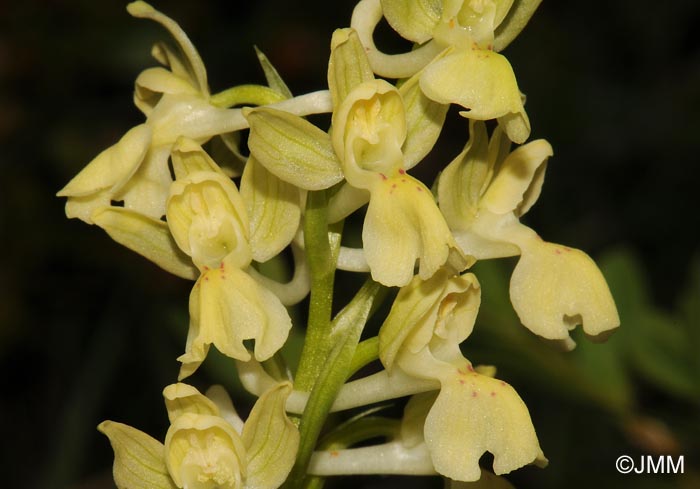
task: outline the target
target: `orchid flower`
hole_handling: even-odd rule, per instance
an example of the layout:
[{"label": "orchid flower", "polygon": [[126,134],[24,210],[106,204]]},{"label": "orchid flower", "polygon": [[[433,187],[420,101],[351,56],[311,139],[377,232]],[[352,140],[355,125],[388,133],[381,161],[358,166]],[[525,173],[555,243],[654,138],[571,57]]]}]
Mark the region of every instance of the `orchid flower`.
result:
[{"label": "orchid flower", "polygon": [[[421,277],[428,278],[446,263],[462,271],[470,262],[460,254],[428,187],[405,172],[428,152],[437,138],[445,112],[437,111],[437,121],[427,123],[428,114],[435,111],[434,106],[417,96],[417,79],[409,80],[403,93],[385,81],[375,79],[358,38],[352,29],[341,29],[334,33],[329,68],[329,85],[334,107],[332,136],[296,116],[264,108],[246,112],[251,128],[249,143],[252,155],[270,171],[282,179],[304,189],[317,190],[328,188],[344,180],[353,189],[348,206],[350,212],[369,200],[362,236],[364,257],[374,279],[388,286],[405,285],[410,281],[417,260]],[[409,121],[404,99],[411,101]],[[412,138],[411,144],[406,142],[409,132]],[[338,219],[346,216],[342,211]]]},{"label": "orchid flower", "polygon": [[[368,58],[375,73],[384,76],[398,78],[411,76],[423,69],[419,84],[427,97],[441,104],[456,104],[465,108],[460,115],[475,120],[497,119],[514,142],[522,143],[529,137],[530,125],[512,67],[505,57],[494,51],[494,33],[511,9],[514,0],[363,0],[356,7],[351,25],[358,31],[362,43],[367,46]],[[373,31],[382,17],[403,37],[422,46],[409,53],[388,56],[377,49],[372,38]]]},{"label": "orchid flower", "polygon": [[[256,339],[254,354],[257,360],[269,359],[284,343],[291,327],[289,315],[277,296],[253,279],[245,270],[250,266],[255,254],[251,248],[249,219],[245,204],[234,183],[219,169],[214,161],[193,141],[183,140],[172,154],[176,178],[171,187],[167,203],[166,219],[174,240],[183,253],[190,257],[201,273],[190,295],[190,325],[185,354],[178,359],[182,362],[181,379],[193,373],[205,358],[211,344],[215,346],[223,353],[238,360],[248,360],[252,357],[243,344],[243,340]],[[289,243],[282,232],[283,246]],[[279,235],[270,239],[280,240]]]},{"label": "orchid flower", "polygon": [[484,123],[474,122],[471,126],[471,138],[462,153],[446,167],[441,176],[438,188],[440,207],[462,251],[481,259],[522,255],[511,277],[510,290],[511,301],[523,325],[535,333],[548,339],[562,340],[570,347],[574,347],[568,332],[580,323],[588,336],[603,336],[620,325],[619,317],[613,300],[604,278],[592,259],[579,250],[543,241],[533,230],[520,223],[519,219],[526,213],[539,197],[547,161],[552,154],[552,148],[546,140],[533,141],[509,153],[510,141],[500,128],[496,129],[489,142]]},{"label": "orchid flower", "polygon": [[104,421],[97,428],[110,439],[115,455],[113,474],[118,489],[172,489],[176,488],[203,489],[214,487],[225,489],[275,489],[281,486],[292,467],[299,443],[299,432],[284,412],[284,404],[291,389],[290,383],[277,384],[259,398],[245,423],[239,418],[227,393],[219,386],[212,387],[205,396],[192,386],[180,383],[167,386],[163,392],[170,422],[164,444],[144,433],[127,425],[111,421]]},{"label": "orchid flower", "polygon": [[423,435],[436,471],[452,479],[462,481],[474,481],[480,479],[479,459],[486,450],[494,455],[494,472],[502,475],[532,462],[545,463],[527,408],[514,389],[505,382],[492,378],[487,371],[474,369],[470,361],[462,356],[458,345],[471,334],[479,307],[480,289],[476,278],[471,274],[450,277],[446,271],[442,270],[425,282],[418,277],[400,291],[380,331],[380,358],[390,374],[396,369],[417,379],[436,380],[440,383],[440,391],[422,404],[425,408]]},{"label": "orchid flower", "polygon": [[135,17],[151,19],[168,29],[181,52],[175,52],[163,43],[155,44],[152,54],[164,67],[148,68],[137,77],[134,102],[147,117],[146,122],[131,129],[114,145],[102,152],[61,190],[57,195],[68,197],[66,215],[92,223],[91,215],[97,208],[110,206],[112,201],[124,201],[124,207],[157,219],[164,215],[166,199],[171,179],[167,161],[173,144],[181,134],[202,142],[221,132],[220,125],[229,112],[208,103],[210,95],[205,67],[196,49],[177,23],[143,1],[130,3],[127,9]]}]

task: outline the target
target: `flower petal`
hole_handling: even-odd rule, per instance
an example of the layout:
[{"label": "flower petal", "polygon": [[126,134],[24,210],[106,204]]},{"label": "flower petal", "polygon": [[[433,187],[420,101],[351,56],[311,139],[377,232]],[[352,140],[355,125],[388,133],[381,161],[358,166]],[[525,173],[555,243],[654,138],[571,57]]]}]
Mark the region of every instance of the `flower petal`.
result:
[{"label": "flower petal", "polygon": [[190,328],[187,341],[186,352],[177,359],[183,364],[180,373],[180,379],[188,376],[197,369],[206,356],[210,344],[226,355],[239,360],[248,361],[251,356],[242,341],[255,339],[254,355],[257,361],[266,360],[282,347],[291,328],[291,321],[285,308],[273,293],[261,286],[246,273],[235,267],[224,267],[205,271],[195,285],[190,296]]},{"label": "flower petal", "polygon": [[400,290],[385,321],[380,328],[379,337],[379,355],[384,366],[390,370],[398,353],[403,349],[416,353],[427,346],[435,335],[444,340],[460,343],[470,335],[474,325],[480,302],[480,287],[474,275],[450,276],[446,269],[440,269],[428,280],[423,281],[417,276],[406,286]]},{"label": "flower petal", "polygon": [[373,80],[357,85],[334,111],[332,119],[333,123],[332,143],[336,153],[339,157],[346,180],[352,185],[358,188],[369,188],[378,173],[391,174],[403,167],[403,155],[401,148],[406,138],[407,131],[405,111],[403,100],[399,92],[394,86],[383,80]]},{"label": "flower petal", "polygon": [[423,159],[433,148],[441,132],[449,105],[438,103],[426,97],[420,87],[419,81],[420,77],[420,72],[402,84],[399,90],[403,100],[406,114],[407,134],[402,150],[404,155],[404,169],[410,169]]},{"label": "flower petal", "polygon": [[251,128],[248,143],[252,155],[269,171],[281,179],[306,190],[319,190],[327,188],[341,181],[343,177],[340,164],[331,144],[330,135],[298,116],[274,109],[260,108],[247,112],[246,116]]},{"label": "flower petal", "polygon": [[[429,190],[422,183],[407,174],[399,177],[384,179],[371,190],[371,196],[363,228],[363,245],[367,261],[370,267],[373,279],[389,286],[402,286],[408,284],[412,278],[416,260],[419,260],[419,274],[422,279],[428,279],[443,265],[447,262],[451,254],[459,254],[451,234]],[[465,259],[462,270],[469,263]]]},{"label": "flower petal", "polygon": [[569,340],[569,330],[574,328],[577,324],[582,324],[586,334],[595,337],[618,327],[620,323],[619,317],[609,289],[602,274],[591,258],[582,251],[533,238],[521,245],[522,255],[511,277],[510,291],[511,301],[522,323],[534,333],[549,339]]},{"label": "flower petal", "polygon": [[[56,194],[60,197],[70,197],[66,209],[67,217],[72,218],[76,217],[90,224],[92,223],[90,216],[96,208],[108,205],[114,194],[120,190],[138,170],[149,150],[152,132],[147,125],[141,124],[131,129],[114,145],[103,151],[96,157],[62,189]],[[72,204],[71,197],[75,200]]]},{"label": "flower petal", "polygon": [[292,391],[292,383],[286,382],[277,385],[261,396],[255,404],[245,424],[242,437],[248,456],[247,462],[248,472],[245,486],[252,489],[276,489],[284,483],[295,461],[300,439],[299,431],[286,415],[285,408],[287,399]]},{"label": "flower petal", "polygon": [[234,183],[220,172],[199,171],[190,174],[184,179],[173,182],[167,204],[167,221],[174,238],[180,248],[191,257],[200,270],[217,267],[225,258],[231,264],[241,268],[248,267],[252,258],[248,235],[249,227],[247,215],[244,204]]},{"label": "flower petal", "polygon": [[108,437],[114,451],[113,478],[118,489],[175,489],[176,487],[168,473],[165,461],[163,444],[146,434],[134,428],[124,424],[111,421],[103,421],[97,429]]},{"label": "flower petal", "polygon": [[220,415],[219,410],[215,403],[199,392],[195,387],[182,383],[168,385],[163,391],[163,395],[170,422],[172,423],[179,417],[186,413],[199,414],[204,414],[214,416]]},{"label": "flower petal", "polygon": [[240,489],[246,476],[246,452],[239,434],[221,417],[203,414],[185,413],[175,419],[166,434],[165,445],[166,463],[170,474],[177,486],[195,489],[202,489],[214,487],[222,489]]},{"label": "flower petal", "polygon": [[143,256],[168,272],[183,278],[194,280],[198,277],[199,273],[189,257],[180,250],[174,240],[166,223],[127,209],[112,207],[103,207],[93,212],[92,217],[93,222],[106,231],[113,240]]},{"label": "flower petal", "polygon": [[332,99],[333,107],[337,108],[356,86],[374,79],[374,74],[371,68],[364,48],[355,30],[350,28],[335,29],[331,41],[331,53],[328,65],[328,84]]},{"label": "flower petal", "polygon": [[421,44],[431,39],[433,30],[440,19],[442,10],[442,2],[439,0],[418,0],[414,1],[398,0],[381,0],[382,11],[388,23],[396,31],[404,38],[412,41]]},{"label": "flower petal", "polygon": [[202,59],[194,46],[186,34],[178,24],[173,20],[155,9],[147,3],[139,0],[128,4],[127,11],[133,16],[139,18],[148,18],[160,24],[171,34],[184,55],[189,65],[189,71],[192,81],[196,83],[199,92],[208,94],[207,74]]},{"label": "flower petal", "polygon": [[553,152],[551,145],[542,138],[519,147],[506,157],[481,200],[481,205],[490,211],[497,214],[503,214],[513,211],[520,217],[532,206],[539,196],[544,177],[544,172],[548,158],[552,156]]},{"label": "flower petal", "polygon": [[259,262],[265,262],[278,254],[291,243],[299,227],[301,215],[301,210],[300,206],[301,196],[298,188],[278,178],[256,161],[254,157],[250,157],[246,165],[241,182],[241,197],[245,203],[250,222],[250,243],[253,254],[253,259]]},{"label": "flower petal", "polygon": [[455,103],[469,110],[460,114],[471,119],[482,120],[496,119],[513,114],[521,114],[515,122],[507,118],[506,130],[511,140],[517,143],[523,143],[529,134],[529,122],[525,125],[524,107],[512,67],[504,56],[489,50],[473,49],[460,49],[429,65],[420,79],[421,88],[428,97],[440,103]]},{"label": "flower petal", "polygon": [[124,200],[124,207],[154,218],[158,219],[165,214],[165,206],[172,178],[168,166],[169,147],[151,147],[137,171],[119,192],[114,194],[113,200]]},{"label": "flower petal", "polygon": [[486,450],[494,455],[494,472],[500,475],[529,464],[543,455],[527,408],[514,389],[506,383],[471,371],[466,367],[462,369],[454,368],[441,379],[442,388],[426,419],[425,436],[436,470],[441,474],[458,481],[474,481],[480,478],[479,460]]}]

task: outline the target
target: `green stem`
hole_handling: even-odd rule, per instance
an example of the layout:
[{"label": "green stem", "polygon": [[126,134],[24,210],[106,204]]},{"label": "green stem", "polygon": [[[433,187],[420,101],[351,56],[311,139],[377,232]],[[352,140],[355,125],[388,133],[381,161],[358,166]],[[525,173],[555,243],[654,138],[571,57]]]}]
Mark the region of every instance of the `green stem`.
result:
[{"label": "green stem", "polygon": [[352,300],[336,317],[331,326],[327,344],[332,345],[323,362],[319,364],[318,376],[311,392],[299,425],[300,443],[296,462],[287,482],[288,489],[301,489],[304,485],[308,465],[323,425],[340,389],[345,381],[363,329],[367,321],[374,300],[382,286],[369,278]]},{"label": "green stem", "polygon": [[379,359],[379,338],[375,336],[359,343],[353,356],[348,375],[350,376],[357,372],[358,370],[375,360]]},{"label": "green stem", "polygon": [[308,193],[305,216],[304,229],[305,245],[311,278],[309,313],[306,335],[295,379],[295,389],[307,392],[311,390],[328,356],[334,280],[342,227],[342,223],[328,227],[328,198],[325,190]]},{"label": "green stem", "polygon": [[211,104],[218,107],[227,108],[233,107],[239,105],[252,105],[256,106],[272,104],[283,101],[286,97],[271,88],[261,85],[246,84],[232,87],[216,94],[212,95],[209,100]]}]

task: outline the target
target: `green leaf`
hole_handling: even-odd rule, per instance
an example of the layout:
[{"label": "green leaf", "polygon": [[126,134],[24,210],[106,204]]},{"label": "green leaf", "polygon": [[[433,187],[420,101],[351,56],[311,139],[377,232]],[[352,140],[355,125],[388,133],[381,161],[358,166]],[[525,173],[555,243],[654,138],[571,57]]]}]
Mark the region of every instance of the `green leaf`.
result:
[{"label": "green leaf", "polygon": [[676,395],[696,402],[700,402],[700,385],[696,350],[693,346],[692,328],[686,328],[680,318],[658,309],[653,305],[645,272],[638,258],[628,250],[619,250],[608,253],[600,262],[617,304],[621,319],[620,336],[619,340],[632,367],[659,387]]}]

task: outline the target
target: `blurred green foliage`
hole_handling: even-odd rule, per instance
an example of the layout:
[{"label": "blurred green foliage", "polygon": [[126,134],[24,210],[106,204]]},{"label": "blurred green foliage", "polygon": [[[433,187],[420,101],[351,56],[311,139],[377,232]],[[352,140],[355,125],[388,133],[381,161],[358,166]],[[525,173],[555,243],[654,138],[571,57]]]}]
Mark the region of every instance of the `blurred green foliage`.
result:
[{"label": "blurred green foliage", "polygon": [[[591,8],[578,2],[545,1],[522,36],[506,50],[527,99],[534,137],[546,137],[555,149],[541,199],[526,219],[546,239],[583,249],[597,258],[618,303],[623,326],[605,343],[598,346],[579,336],[576,351],[563,354],[519,327],[507,297],[511,261],[478,264],[475,269],[483,285],[484,301],[475,333],[465,344],[465,352],[474,362],[497,365],[500,376],[512,383],[526,402],[551,465],[546,469],[526,468],[509,478],[520,488],[700,488],[700,279],[697,156],[700,122],[700,42],[694,30],[700,20],[700,4],[692,0],[678,0],[663,8],[651,0],[632,3],[618,0]],[[123,421],[162,438],[167,421],[159,392],[175,379],[187,327],[186,306],[190,284],[169,276],[109,240],[100,230],[64,219],[63,203],[53,195],[94,156],[141,119],[130,98],[136,74],[150,65],[149,46],[165,34],[154,25],[128,17],[122,2],[28,0],[0,3],[0,292],[1,437],[6,487],[69,488],[111,488],[111,447],[94,428],[103,418]],[[252,44],[267,54],[295,93],[324,87],[331,30],[348,23],[353,2],[345,0],[330,4],[321,0],[241,2],[180,0],[153,3],[180,22],[203,55],[215,91],[238,83],[262,81]],[[620,476],[613,467],[618,455],[658,454],[685,455],[684,476]],[[448,124],[438,148],[416,170],[428,178],[459,151],[466,138],[466,122]],[[239,392],[228,359],[215,354],[193,381],[200,386],[218,381]],[[368,477],[333,481],[334,485],[440,487],[437,478]],[[396,45],[386,26],[379,40],[389,49]]]}]

